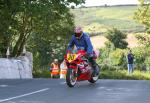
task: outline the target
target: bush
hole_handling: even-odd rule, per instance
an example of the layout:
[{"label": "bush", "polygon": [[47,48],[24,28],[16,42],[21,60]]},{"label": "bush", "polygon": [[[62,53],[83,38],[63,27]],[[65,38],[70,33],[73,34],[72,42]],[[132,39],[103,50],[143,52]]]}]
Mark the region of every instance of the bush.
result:
[{"label": "bush", "polygon": [[50,71],[45,69],[34,69],[33,72],[33,77],[36,78],[51,78]]},{"label": "bush", "polygon": [[100,65],[102,70],[107,70],[112,71],[117,69],[115,67],[108,64],[102,64]]},{"label": "bush", "polygon": [[[132,51],[135,59],[134,65],[135,63],[136,69],[140,69],[140,70],[146,70],[146,66],[148,61],[148,57],[150,57],[150,54],[149,54],[150,48],[138,47],[138,48],[133,48]],[[147,60],[146,59],[147,59]],[[145,60],[146,60],[146,61]]]},{"label": "bush", "polygon": [[144,63],[146,66],[146,70],[149,71],[150,71],[150,56],[148,56],[147,58],[146,56]]},{"label": "bush", "polygon": [[116,69],[114,70],[119,69],[126,69],[127,68],[126,55],[125,57],[126,52],[125,48],[124,50],[122,49],[110,50],[107,48],[102,48],[101,50],[100,48],[101,54],[101,55],[99,59],[98,58],[97,63],[101,65],[102,67],[102,69],[107,69],[111,70],[111,69],[113,70]]},{"label": "bush", "polygon": [[124,62],[124,58],[125,58],[124,54],[124,50],[120,49],[116,49],[116,50],[110,53],[110,57],[111,61],[110,59],[112,65],[117,65],[118,66],[123,64]]},{"label": "bush", "polygon": [[[128,49],[116,49],[116,50],[105,47],[106,48],[102,48],[100,49],[101,55],[99,59],[97,61],[98,64],[102,65],[102,69],[106,69],[104,70],[109,69],[110,71],[110,69],[114,70],[115,69],[127,69],[127,60],[126,56],[127,56]],[[149,72],[150,68],[150,48],[140,47],[136,47],[138,48],[133,48],[131,49],[135,59],[134,60],[135,69],[142,70],[148,70]]]}]

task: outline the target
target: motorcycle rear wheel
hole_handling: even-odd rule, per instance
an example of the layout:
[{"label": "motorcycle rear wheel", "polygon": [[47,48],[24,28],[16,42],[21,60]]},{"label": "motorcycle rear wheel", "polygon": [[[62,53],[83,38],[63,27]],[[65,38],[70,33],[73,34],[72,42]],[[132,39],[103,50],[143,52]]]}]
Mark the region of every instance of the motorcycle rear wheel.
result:
[{"label": "motorcycle rear wheel", "polygon": [[95,68],[97,68],[99,73],[98,74],[98,75],[94,77],[95,76],[91,75],[91,79],[87,81],[91,82],[89,83],[94,83],[99,79],[100,71],[100,67],[97,63],[97,67]]},{"label": "motorcycle rear wheel", "polygon": [[66,78],[66,82],[69,87],[74,87],[77,81],[77,78],[74,70],[72,69],[68,69],[67,72]]}]

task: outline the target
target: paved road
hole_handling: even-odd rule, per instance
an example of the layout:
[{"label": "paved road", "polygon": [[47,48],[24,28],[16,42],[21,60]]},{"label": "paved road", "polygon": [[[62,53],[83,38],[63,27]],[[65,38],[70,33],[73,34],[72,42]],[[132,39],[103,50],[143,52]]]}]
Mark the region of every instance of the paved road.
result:
[{"label": "paved road", "polygon": [[86,81],[78,83],[75,88],[71,88],[67,87],[64,80],[54,79],[32,79],[30,80],[0,80],[0,103],[150,103],[150,81],[141,81],[113,80],[100,80],[95,84],[90,84]]}]

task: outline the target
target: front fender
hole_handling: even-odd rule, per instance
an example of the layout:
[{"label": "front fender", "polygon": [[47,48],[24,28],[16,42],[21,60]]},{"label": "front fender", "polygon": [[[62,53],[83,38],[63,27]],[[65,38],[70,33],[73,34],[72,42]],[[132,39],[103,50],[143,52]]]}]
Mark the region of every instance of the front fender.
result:
[{"label": "front fender", "polygon": [[71,64],[67,67],[73,69],[77,69],[77,65],[71,65]]}]

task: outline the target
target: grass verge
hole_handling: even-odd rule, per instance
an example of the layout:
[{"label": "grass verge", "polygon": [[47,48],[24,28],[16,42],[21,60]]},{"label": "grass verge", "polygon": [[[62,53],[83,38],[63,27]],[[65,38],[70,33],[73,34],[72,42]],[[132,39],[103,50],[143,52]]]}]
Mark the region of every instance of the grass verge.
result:
[{"label": "grass verge", "polygon": [[[114,71],[108,70],[102,70],[99,78],[102,79],[116,79],[131,80],[150,80],[150,72],[136,70],[132,73],[134,74],[128,75],[128,72],[125,70],[117,70],[119,71],[112,70]],[[36,78],[51,78],[49,70],[37,70],[33,72],[33,77]]]},{"label": "grass verge", "polygon": [[33,78],[51,78],[50,71],[48,70],[34,70],[33,73]]},{"label": "grass verge", "polygon": [[150,72],[136,70],[132,73],[134,74],[129,75],[127,71],[125,70],[121,70],[115,71],[103,70],[105,71],[101,71],[100,79],[117,79],[132,80],[150,80]]}]

